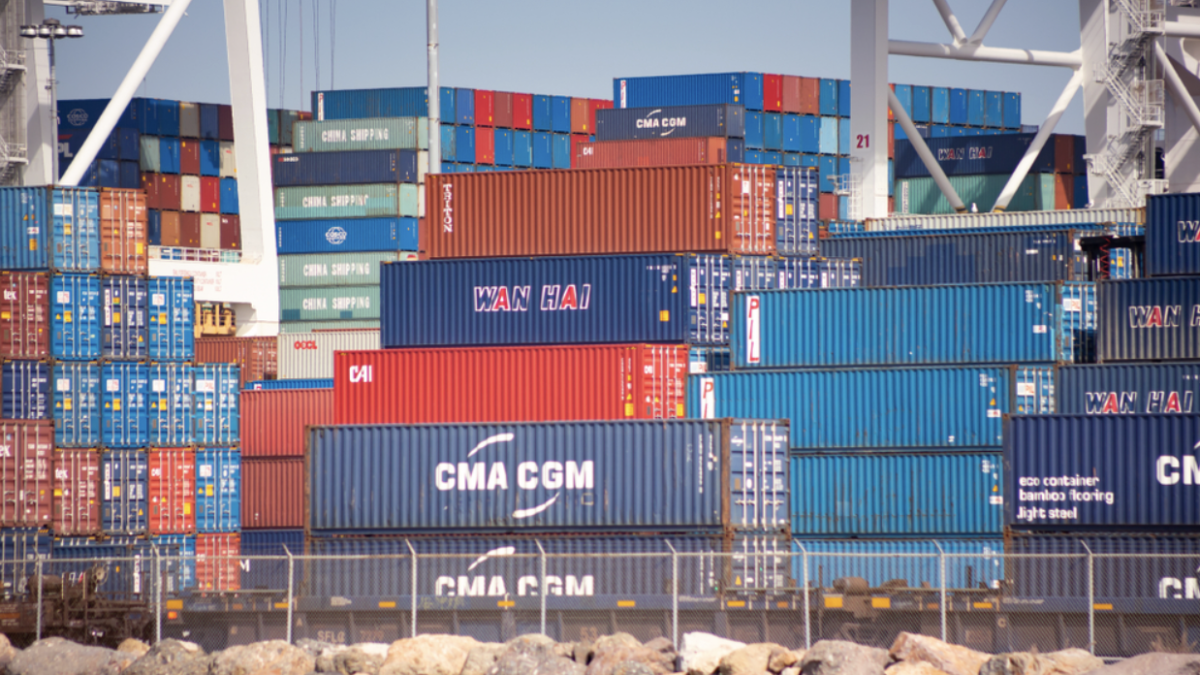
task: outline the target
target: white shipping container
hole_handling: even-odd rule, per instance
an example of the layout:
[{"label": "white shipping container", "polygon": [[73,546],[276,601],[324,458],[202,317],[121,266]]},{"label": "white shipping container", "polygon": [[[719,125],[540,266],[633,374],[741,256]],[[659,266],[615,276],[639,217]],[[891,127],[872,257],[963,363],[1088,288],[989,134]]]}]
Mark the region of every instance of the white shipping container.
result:
[{"label": "white shipping container", "polygon": [[279,379],[332,379],[334,375],[333,366],[333,355],[335,351],[363,350],[380,350],[380,330],[349,330],[329,332],[295,333],[280,335],[277,354]]},{"label": "white shipping container", "polygon": [[185,212],[199,212],[201,200],[200,185],[200,176],[183,175],[180,180],[181,200],[181,210]]},{"label": "white shipping container", "polygon": [[220,226],[221,218],[219,214],[202,214],[200,222],[200,248],[220,248]]},{"label": "white shipping container", "polygon": [[230,141],[221,141],[219,149],[219,176],[223,178],[236,178],[237,174],[235,149],[234,142]]}]

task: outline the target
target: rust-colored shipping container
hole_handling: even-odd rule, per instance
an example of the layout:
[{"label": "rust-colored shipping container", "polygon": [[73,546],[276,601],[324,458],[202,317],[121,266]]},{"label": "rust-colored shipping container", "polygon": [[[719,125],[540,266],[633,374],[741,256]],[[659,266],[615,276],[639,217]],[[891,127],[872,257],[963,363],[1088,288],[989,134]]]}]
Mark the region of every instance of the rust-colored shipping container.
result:
[{"label": "rust-colored shipping container", "polygon": [[594,126],[589,117],[590,99],[573,97],[570,100],[570,113],[571,133],[576,134],[590,134],[594,133]]},{"label": "rust-colored shipping container", "polygon": [[200,212],[205,213],[220,213],[220,177],[205,176],[200,178]]},{"label": "rust-colored shipping container", "polygon": [[54,423],[49,420],[0,420],[0,447],[6,448],[7,452],[0,453],[0,511],[0,527],[42,528],[50,525],[52,516],[52,457],[54,442]]},{"label": "rust-colored shipping container", "polygon": [[148,531],[150,535],[167,534],[190,534],[195,532],[195,453],[190,449],[162,449],[152,448],[148,457],[148,482],[147,489],[148,511]]},{"label": "rust-colored shipping container", "polygon": [[474,92],[474,108],[475,126],[480,127],[494,127],[494,92],[490,90],[475,89]]},{"label": "rust-colored shipping container", "polygon": [[782,88],[781,104],[782,112],[786,113],[797,114],[801,112],[801,78],[797,76],[783,75],[781,84]]},{"label": "rust-colored shipping container", "polygon": [[613,101],[605,99],[590,99],[588,104],[589,110],[589,117],[590,129],[589,134],[595,134],[596,124],[596,110],[613,109]]},{"label": "rust-colored shipping container", "polygon": [[888,124],[888,155],[889,159],[894,159],[895,153],[895,122],[891,120]]},{"label": "rust-colored shipping container", "polygon": [[231,141],[235,140],[234,133],[232,109],[232,105],[218,105],[218,139],[221,141]]},{"label": "rust-colored shipping container", "polygon": [[688,347],[672,345],[587,345],[569,346],[409,349],[334,352],[334,424],[650,419],[685,418],[685,382],[688,366]]},{"label": "rust-colored shipping container", "polygon": [[160,242],[162,246],[173,247],[183,246],[183,237],[181,219],[181,214],[177,211],[161,211],[160,228]]},{"label": "rust-colored shipping container", "polygon": [[1074,195],[1074,184],[1075,176],[1072,174],[1060,174],[1055,175],[1055,204],[1054,208],[1057,210],[1065,210],[1073,208],[1072,202]]},{"label": "rust-colored shipping container", "polygon": [[819,103],[820,95],[820,82],[819,78],[815,78],[801,77],[799,84],[799,113],[806,115],[820,115],[820,107]]},{"label": "rust-colored shipping container", "polygon": [[475,131],[475,164],[492,165],[495,163],[495,145],[494,141],[495,135],[494,129],[490,128],[481,128],[477,127]]},{"label": "rust-colored shipping container", "polygon": [[192,139],[181,139],[180,144],[180,173],[186,175],[200,175],[200,141]]},{"label": "rust-colored shipping container", "polygon": [[723,164],[727,162],[726,155],[727,139],[715,137],[681,137],[638,140],[601,141],[581,143],[576,146],[572,159],[572,167],[578,169],[589,169]]},{"label": "rust-colored shipping container", "polygon": [[312,425],[327,425],[333,423],[333,406],[334,398],[332,389],[294,389],[248,390],[241,392],[241,447],[244,458],[277,457],[302,457],[304,453],[304,427]]},{"label": "rust-colored shipping container", "polygon": [[532,107],[533,95],[526,93],[512,93],[513,117],[512,123],[514,129],[525,130],[532,130]]},{"label": "rust-colored shipping container", "polygon": [[122,189],[104,189],[99,194],[102,254],[101,270],[108,273],[127,275],[139,275],[148,273],[148,213],[145,194],[142,190]]},{"label": "rust-colored shipping container", "polygon": [[890,214],[895,213],[895,204],[894,197],[888,197],[888,213]]},{"label": "rust-colored shipping container", "polygon": [[783,76],[776,74],[763,74],[763,110],[766,112],[781,112],[783,109]]},{"label": "rust-colored shipping container", "polygon": [[240,590],[240,535],[235,533],[207,534],[203,532],[196,537],[196,578],[197,590],[201,592],[223,592]]},{"label": "rust-colored shipping container", "polygon": [[242,387],[249,381],[276,379],[277,371],[277,337],[206,337],[195,340],[196,363],[238,364],[240,368]]},{"label": "rust-colored shipping container", "polygon": [[141,185],[146,194],[146,208],[168,211],[179,211],[181,207],[181,187],[180,176],[168,174],[142,173],[141,178]]},{"label": "rust-colored shipping container", "polygon": [[49,278],[46,272],[19,272],[1,271],[0,276],[0,359],[44,359],[50,357],[50,325]]},{"label": "rust-colored shipping container", "polygon": [[773,167],[745,165],[443,174],[426,177],[427,202],[436,216],[430,229],[427,254],[430,259],[514,256],[618,254],[645,252],[724,252],[761,255],[775,253],[775,171]]},{"label": "rust-colored shipping container", "polygon": [[236,215],[221,215],[220,220],[220,248],[226,250],[241,250],[240,216]]},{"label": "rust-colored shipping container", "polygon": [[1054,164],[1056,173],[1061,173],[1073,174],[1075,170],[1074,163],[1075,154],[1074,149],[1074,136],[1067,134],[1053,134],[1054,152]]},{"label": "rust-colored shipping container", "polygon": [[52,528],[55,536],[89,536],[99,534],[101,530],[100,469],[100,456],[97,451],[85,449],[59,449],[54,452],[53,469]]},{"label": "rust-colored shipping container", "polygon": [[242,526],[246,529],[278,529],[303,527],[304,458],[262,458],[252,459],[244,458],[242,466]]},{"label": "rust-colored shipping container", "polygon": [[180,229],[180,241],[179,246],[191,248],[196,248],[200,247],[201,228],[201,217],[200,213],[182,212],[179,215]]},{"label": "rust-colored shipping container", "polygon": [[839,207],[837,195],[830,193],[820,193],[818,203],[818,218],[823,221],[834,220],[838,220],[839,216]]},{"label": "rust-colored shipping container", "polygon": [[503,128],[510,129],[513,125],[513,94],[509,92],[504,92],[494,91],[493,110],[494,126],[498,128]]}]

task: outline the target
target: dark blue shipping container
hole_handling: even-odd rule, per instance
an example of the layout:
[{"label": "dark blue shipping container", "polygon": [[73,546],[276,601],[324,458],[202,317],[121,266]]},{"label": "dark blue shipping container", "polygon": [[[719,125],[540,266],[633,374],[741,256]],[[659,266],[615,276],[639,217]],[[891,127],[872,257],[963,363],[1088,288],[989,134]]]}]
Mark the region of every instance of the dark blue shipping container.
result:
[{"label": "dark blue shipping container", "polygon": [[[274,590],[284,594],[288,586],[288,564],[286,560],[277,559],[273,560],[267,557],[285,558],[289,553],[293,556],[303,556],[305,551],[305,539],[303,529],[283,529],[279,530],[246,530],[241,533],[240,548],[242,570],[241,588],[245,590],[258,591]],[[298,560],[295,569],[294,582],[302,579],[303,569]],[[310,592],[306,587],[305,595]]]},{"label": "dark blue shipping container", "polygon": [[[157,117],[157,135],[164,137],[173,137],[177,138],[180,134],[180,102],[171,100],[151,99],[151,104],[155,109]],[[154,132],[146,132],[142,133],[156,133]]]},{"label": "dark blue shipping container", "polygon": [[149,442],[149,406],[151,398],[159,396],[159,392],[152,392],[150,386],[150,368],[143,363],[122,363],[112,362],[101,365],[101,391],[100,396],[102,403],[101,423],[102,427],[101,442],[105,448],[146,448]]},{"label": "dark blue shipping container", "polygon": [[147,531],[147,515],[148,455],[144,451],[132,450],[112,450],[101,453],[102,496],[101,501],[101,526],[106,535],[140,535]]},{"label": "dark blue shipping container", "polygon": [[[306,461],[307,529],[312,534],[472,531],[683,532],[783,531],[788,527],[787,424],[778,422],[724,419],[510,424],[404,425],[313,427],[309,432]],[[346,494],[372,495],[371,500],[346,500]]]},{"label": "dark blue shipping container", "polygon": [[238,194],[238,183],[236,178],[220,178],[220,214],[238,215],[240,208]]},{"label": "dark blue shipping container", "polygon": [[116,160],[96,160],[97,172],[97,182],[96,187],[109,188],[120,188],[120,163]]},{"label": "dark blue shipping container", "polygon": [[1073,187],[1073,199],[1072,204],[1077,208],[1087,208],[1087,205],[1091,203],[1091,199],[1089,191],[1087,176],[1086,174],[1078,174],[1074,176]]},{"label": "dark blue shipping container", "polygon": [[819,112],[820,116],[837,117],[839,114],[839,104],[838,100],[839,86],[838,80],[821,78],[819,82]]},{"label": "dark blue shipping container", "polygon": [[993,129],[998,129],[1004,127],[1004,117],[1003,113],[1004,105],[1004,93],[996,91],[986,91],[983,96],[984,100],[984,126]]},{"label": "dark blue shipping container", "polygon": [[50,382],[51,373],[49,363],[34,361],[5,361],[0,368],[0,389],[2,389],[2,415],[4,419],[51,419],[52,404]]},{"label": "dark blue shipping container", "polygon": [[149,302],[147,280],[138,277],[113,275],[101,278],[101,343],[102,357],[108,359],[145,359],[148,354],[148,318]]},{"label": "dark blue shipping container", "polygon": [[[62,132],[78,129],[90,129],[95,125],[109,103],[109,99],[70,99],[57,101],[58,130]],[[157,133],[157,127],[147,129],[143,123],[144,104],[147,99],[134,98],[116,121],[116,128],[121,128],[137,130],[143,133]]]},{"label": "dark blue shipping container", "polygon": [[932,121],[930,87],[913,85],[911,89],[912,101],[911,113],[910,118],[915,123],[928,123]]},{"label": "dark blue shipping container", "polygon": [[78,363],[60,362],[53,365],[53,415],[55,430],[55,442],[57,447],[91,448],[101,445],[102,405],[101,367],[96,363]]},{"label": "dark blue shipping container", "polygon": [[552,168],[557,169],[569,169],[571,165],[571,135],[556,133],[552,135]]},{"label": "dark blue shipping container", "polygon": [[1098,283],[1097,304],[1099,319],[1097,327],[1097,351],[1100,362],[1125,361],[1200,360],[1200,276],[1190,277],[1105,281]]},{"label": "dark blue shipping container", "polygon": [[194,357],[194,280],[184,277],[152,277],[146,282],[149,297],[148,346],[148,357],[156,362],[189,361]]},{"label": "dark blue shipping container", "polygon": [[169,174],[180,174],[181,170],[180,160],[181,150],[181,142],[178,138],[162,137],[159,139],[160,149],[160,173]]},{"label": "dark blue shipping container", "polygon": [[949,116],[948,123],[952,125],[957,125],[964,126],[968,124],[968,94],[969,90],[960,88],[951,88],[949,94]]},{"label": "dark blue shipping container", "polygon": [[1111,415],[1146,414],[1192,414],[1200,412],[1197,404],[1200,397],[1200,362],[1178,362],[1107,365],[1079,365],[1062,367],[1059,372],[1058,412],[1065,414]]},{"label": "dark blue shipping container", "polygon": [[300,389],[328,389],[333,387],[333,379],[286,379],[284,380],[264,380],[254,381],[246,383],[244,389],[257,390]]},{"label": "dark blue shipping container", "polygon": [[161,221],[162,211],[155,209],[147,209],[147,232],[149,245],[161,245]]},{"label": "dark blue shipping container", "polygon": [[697,75],[657,76],[630,78],[613,78],[613,99],[615,108],[638,108],[642,107],[723,104],[741,104],[748,110],[763,111],[763,78],[761,73],[751,72],[732,72]]},{"label": "dark blue shipping container", "polygon": [[851,115],[851,100],[850,96],[851,90],[851,80],[838,80],[838,117],[849,118]]},{"label": "dark blue shipping container", "polygon": [[[220,142],[213,140],[205,140],[200,142],[199,150],[200,168],[200,175],[203,176],[215,177],[220,175]],[[273,174],[274,185],[279,185],[278,180],[278,171]],[[308,154],[289,154],[283,156],[312,156]]]},{"label": "dark blue shipping container", "polygon": [[239,443],[240,397],[240,369],[238,365],[216,364],[196,365],[192,371],[194,376],[192,393],[193,409],[193,435],[195,444],[203,446],[227,446]]},{"label": "dark blue shipping container", "polygon": [[43,567],[43,575],[60,576],[71,582],[79,582],[94,565],[105,559],[112,559],[103,563],[106,573],[96,590],[104,598],[114,600],[130,600],[149,596],[153,588],[153,566],[149,542],[142,538],[117,536],[101,540],[83,537],[61,537],[53,540],[49,561]]},{"label": "dark blue shipping container", "polygon": [[1082,232],[1069,229],[1013,228],[1006,232],[898,232],[851,234],[835,236],[821,242],[822,253],[831,257],[861,259],[863,263],[863,286],[872,287],[1006,282],[1069,281],[1086,276],[1085,254],[1075,249]]},{"label": "dark blue shipping container", "polygon": [[1153,195],[1147,196],[1146,213],[1147,219],[1145,261],[1148,276],[1200,275],[1200,193]]},{"label": "dark blue shipping container", "polygon": [[241,503],[242,499],[241,452],[235,448],[201,448],[195,452],[196,529],[200,533],[238,532],[241,528]]},{"label": "dark blue shipping container", "polygon": [[[950,176],[985,174],[1011,174],[1023,157],[1037,134],[1004,134],[985,136],[971,136],[927,139],[926,143],[945,173]],[[909,140],[895,142],[895,170],[897,178],[925,177],[931,175]],[[1039,153],[1030,169],[1030,173],[1055,173],[1054,143],[1048,142]]]},{"label": "dark blue shipping container", "polygon": [[1130,415],[1118,416],[1056,415],[1012,417],[1006,421],[1005,458],[1007,479],[1006,524],[1017,530],[1085,531],[1089,530],[1154,531],[1193,530],[1200,519],[1200,462],[1195,453],[1200,443],[1200,415]]},{"label": "dark blue shipping container", "polygon": [[565,96],[551,96],[551,132],[558,134],[567,134],[571,133],[571,97]]},{"label": "dark blue shipping container", "polygon": [[459,163],[474,163],[476,158],[475,141],[475,127],[459,126],[455,128],[455,160]]},{"label": "dark blue shipping container", "polygon": [[783,116],[778,113],[763,113],[764,137],[764,149],[771,151],[783,151]]},{"label": "dark blue shipping container", "polygon": [[279,110],[275,109],[267,109],[268,129],[268,140],[270,145],[280,145],[280,132],[279,127],[280,121]]},{"label": "dark blue shipping container", "polygon": [[745,114],[744,129],[745,137],[744,135],[745,148],[750,149],[759,150],[763,149],[765,139],[764,118],[763,113],[748,111]]},{"label": "dark blue shipping container", "polygon": [[546,95],[538,95],[534,94],[532,101],[532,130],[537,131],[548,132],[552,130],[553,124],[552,114],[551,97]]},{"label": "dark blue shipping container", "polygon": [[783,255],[815,255],[818,250],[818,173],[807,168],[777,168],[776,175],[776,250]]},{"label": "dark blue shipping container", "polygon": [[277,253],[282,254],[332,253],[408,250],[418,251],[418,223],[416,218],[377,218],[295,220],[276,224],[277,234]]},{"label": "dark blue shipping container", "polygon": [[218,106],[215,104],[199,104],[200,132],[200,138],[204,140],[217,141],[219,137],[219,119]]},{"label": "dark blue shipping container", "polygon": [[[455,90],[455,112],[454,123],[460,125],[473,126],[475,122],[474,109],[474,101],[475,95],[473,89],[459,88]],[[447,119],[444,115],[442,119]]]},{"label": "dark blue shipping container", "polygon": [[28,579],[36,579],[36,561],[50,558],[52,542],[50,535],[42,530],[27,528],[0,528],[0,580],[5,598],[23,595],[31,591],[36,594],[36,586],[27,587]]},{"label": "dark blue shipping container", "polygon": [[273,168],[273,183],[277,187],[388,183],[418,183],[418,152],[414,150],[366,150],[311,153],[295,153],[272,156]]},{"label": "dark blue shipping container", "polygon": [[54,274],[51,278],[51,356],[60,360],[90,361],[101,357],[101,279],[93,274]]},{"label": "dark blue shipping container", "polygon": [[675,137],[712,137],[741,138],[745,136],[745,109],[738,105],[698,105],[694,106],[617,109],[602,109],[596,111],[596,138],[601,141]]},{"label": "dark blue shipping container", "polygon": [[783,289],[840,288],[853,288],[859,286],[861,275],[861,261],[838,258],[814,258],[784,258],[776,261],[776,288]]},{"label": "dark blue shipping container", "polygon": [[175,363],[163,364],[155,363],[149,366],[148,374],[150,387],[148,420],[149,444],[154,447],[178,447],[189,446],[194,443],[193,424],[193,365]]},{"label": "dark blue shipping container", "polygon": [[135,161],[123,161],[119,162],[119,183],[118,187],[122,189],[141,189],[140,170],[139,162]]},{"label": "dark blue shipping container", "polygon": [[551,169],[553,164],[552,143],[552,134],[545,132],[534,132],[532,135],[532,164],[533,168],[542,169]]}]

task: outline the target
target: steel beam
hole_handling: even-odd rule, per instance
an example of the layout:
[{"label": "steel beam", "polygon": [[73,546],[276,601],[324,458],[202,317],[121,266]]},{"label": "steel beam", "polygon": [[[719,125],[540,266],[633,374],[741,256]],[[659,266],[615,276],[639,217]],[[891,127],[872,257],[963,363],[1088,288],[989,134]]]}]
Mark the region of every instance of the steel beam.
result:
[{"label": "steel beam", "polygon": [[1018,64],[1060,67],[1079,69],[1083,63],[1082,57],[1079,51],[1069,52],[1060,52],[993,47],[969,44],[963,46],[896,40],[889,40],[889,52],[893,55]]},{"label": "steel beam", "polygon": [[888,0],[851,0],[851,81],[855,83],[851,104],[851,171],[859,175],[860,200],[863,218],[882,218],[887,216],[888,171],[887,142],[887,102],[882,93],[887,89],[888,71],[887,33],[888,29]]},{"label": "steel beam", "polygon": [[999,212],[1005,211],[1019,187],[1027,175],[1034,162],[1052,133],[1060,119],[1081,85],[1083,77],[1081,71],[1075,71],[1052,108],[1050,113],[1041,127],[997,199],[993,210]]},{"label": "steel beam", "polygon": [[1155,53],[1164,75],[1168,89],[1178,105],[1184,109],[1197,133],[1200,134],[1200,110],[1197,106],[1195,99],[1191,96],[1160,42],[1155,42]]},{"label": "steel beam", "polygon": [[958,213],[963,213],[967,211],[966,207],[935,158],[890,87],[885,85],[884,89],[897,122],[901,125],[917,153],[953,209]]},{"label": "steel beam", "polygon": [[967,40],[964,30],[949,6],[947,0],[932,0],[937,9],[952,37],[956,43],[961,43]]}]

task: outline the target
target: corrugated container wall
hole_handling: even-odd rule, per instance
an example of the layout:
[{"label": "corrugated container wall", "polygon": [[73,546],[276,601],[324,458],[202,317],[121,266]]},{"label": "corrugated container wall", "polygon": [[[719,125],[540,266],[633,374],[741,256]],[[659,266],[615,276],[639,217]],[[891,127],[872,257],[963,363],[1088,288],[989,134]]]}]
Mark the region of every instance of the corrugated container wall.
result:
[{"label": "corrugated container wall", "polygon": [[409,184],[379,183],[364,185],[340,185],[275,188],[275,219],[280,220],[336,219],[355,218],[419,217],[418,186]]},{"label": "corrugated container wall", "polygon": [[313,254],[388,251],[416,251],[418,247],[418,218],[365,218],[298,220],[281,221],[276,224],[276,244],[278,254]]},{"label": "corrugated container wall", "polygon": [[1006,524],[1017,530],[1050,530],[1193,531],[1200,520],[1200,465],[1194,452],[1200,440],[1200,415],[1054,416],[1013,417],[1007,420],[1005,455],[1007,481]]},{"label": "corrugated container wall", "polygon": [[1200,193],[1189,194],[1151,195],[1147,197],[1147,218],[1145,259],[1146,271],[1149,276],[1200,275]]},{"label": "corrugated container wall", "polygon": [[290,153],[272,156],[272,182],[275,187],[387,183],[418,183],[418,150],[358,150],[349,151],[309,153]]},{"label": "corrugated container wall", "polygon": [[[243,571],[242,584],[244,588],[256,590],[272,590],[286,587],[287,576],[290,565],[286,557],[289,553],[295,555],[295,551],[304,551],[305,542],[303,530],[298,528],[251,531],[242,531],[241,536],[241,554],[248,563]],[[253,556],[269,556],[275,559],[257,558]]]},{"label": "corrugated container wall", "polygon": [[101,271],[114,274],[146,274],[148,270],[148,214],[145,192],[139,189],[123,190],[106,190],[100,192],[99,200],[101,255]]},{"label": "corrugated container wall", "polygon": [[143,448],[149,444],[149,400],[162,394],[151,390],[150,369],[143,363],[106,362],[101,367],[102,433],[101,438],[104,448]]},{"label": "corrugated container wall", "polygon": [[[931,177],[897,179],[894,186],[895,212],[902,214],[953,214],[954,210]],[[1007,174],[980,174],[949,177],[949,181],[966,205],[975,204],[979,211],[991,211],[1011,175]],[[1030,173],[1022,181],[1007,208],[1007,212],[1036,211],[1050,211],[1055,209],[1055,174],[1049,173],[1036,174]],[[1052,222],[1039,217],[1036,222],[1040,225]],[[1098,218],[1099,214],[1088,214],[1087,218]]]},{"label": "corrugated container wall", "polygon": [[617,108],[597,111],[595,136],[598,141],[649,139],[671,137],[711,137],[742,138],[745,134],[745,108],[739,105],[694,105],[686,106],[632,108]]},{"label": "corrugated container wall", "polygon": [[303,490],[304,486],[304,459],[298,458],[271,458],[247,459],[242,465],[243,499],[241,506],[242,527],[246,529],[265,528],[302,528],[304,524]]},{"label": "corrugated container wall", "polygon": [[[315,378],[313,379],[289,379],[254,381],[246,384],[243,390],[281,390],[304,389],[333,389],[333,378]],[[332,353],[330,353],[330,362],[332,362]]]},{"label": "corrugated container wall", "polygon": [[0,530],[0,575],[0,581],[14,592],[23,594],[29,592],[28,579],[35,576],[37,571],[37,561],[49,558],[51,554],[52,540],[50,535],[41,530],[31,528],[7,529]]},{"label": "corrugated container wall", "polygon": [[1097,329],[1097,349],[1100,362],[1118,361],[1191,360],[1200,359],[1200,276],[1192,277],[1105,281],[1098,284],[1097,307],[1099,318]]},{"label": "corrugated container wall", "polygon": [[[778,531],[787,527],[787,425],[776,421],[677,421],[575,422],[536,424],[323,427],[311,429],[306,460],[306,527],[313,534],[464,531],[594,531],[608,527],[616,531],[693,532]],[[344,494],[372,494],[371,501],[348,502]],[[485,448],[487,459],[469,463],[464,460]],[[674,485],[667,493],[652,486]]]},{"label": "corrugated container wall", "polygon": [[334,423],[415,423],[566,420],[571,419],[660,419],[685,417],[683,387],[689,362],[686,346],[629,345],[572,346],[423,349],[336,352],[334,358]]},{"label": "corrugated container wall", "polygon": [[181,449],[153,449],[147,455],[148,475],[147,487],[148,509],[148,533],[152,535],[163,534],[191,534],[195,532],[195,456],[193,451]]},{"label": "corrugated container wall", "polygon": [[44,359],[50,356],[51,315],[50,310],[50,298],[51,288],[50,277],[45,273],[25,273],[0,271],[0,358],[15,359]]},{"label": "corrugated container wall", "polygon": [[[1036,134],[1004,134],[981,136],[964,136],[924,139],[926,144],[937,159],[939,165],[948,176],[983,174],[1011,174],[1024,156]],[[911,141],[897,141],[895,153],[895,173],[897,178],[928,177],[930,173],[916,152]],[[1055,148],[1052,142],[1046,144],[1029,169],[1031,173],[1055,173]]]},{"label": "corrugated container wall", "polygon": [[100,454],[90,449],[59,449],[54,452],[53,465],[53,494],[52,505],[53,515],[50,525],[56,536],[92,536],[101,533],[100,472]]},{"label": "corrugated container wall", "polygon": [[294,123],[293,148],[295,152],[327,152],[343,150],[403,150],[428,149],[428,120],[424,117],[397,117],[393,118],[373,118],[324,121],[303,121]]},{"label": "corrugated container wall", "polygon": [[52,317],[51,354],[54,358],[65,360],[93,360],[101,357],[101,288],[100,278],[93,274],[66,273],[52,275],[50,300]]},{"label": "corrugated container wall", "polygon": [[46,528],[52,523],[52,495],[54,488],[52,466],[55,442],[53,424],[45,420],[2,420],[0,424],[0,443],[6,450],[0,457],[0,487],[6,497],[0,501],[0,527],[9,528],[15,527]]},{"label": "corrugated container wall", "polygon": [[297,288],[285,288],[280,290],[279,301],[281,322],[304,321],[374,319],[380,319],[380,303],[379,286],[335,286],[333,287]]},{"label": "corrugated container wall", "polygon": [[54,411],[55,441],[58,447],[97,448],[101,443],[101,414],[102,400],[101,369],[98,363],[56,362],[53,366]]},{"label": "corrugated container wall", "polygon": [[110,359],[145,359],[148,354],[148,320],[149,302],[147,280],[137,277],[112,275],[101,278],[101,356]]},{"label": "corrugated container wall", "polygon": [[365,252],[361,253],[292,255],[278,257],[280,287],[308,287],[378,285],[380,280],[380,268],[383,263],[416,258],[415,254],[402,255],[398,252]]},{"label": "corrugated container wall", "polygon": [[150,384],[148,424],[150,445],[157,447],[178,447],[191,445],[194,441],[193,434],[193,366],[179,363],[155,363],[149,366],[149,380]]},{"label": "corrugated container wall", "polygon": [[[806,580],[821,588],[833,588],[834,580],[847,577],[865,578],[870,588],[878,588],[895,579],[903,580],[907,588],[937,588],[941,586],[941,561],[943,554],[955,557],[946,559],[946,587],[952,589],[978,589],[981,583],[990,588],[997,588],[1005,573],[1003,560],[1000,556],[1005,552],[1003,538],[951,538],[934,540],[908,539],[859,540],[855,539],[797,539],[793,540],[792,575],[801,588]],[[809,575],[805,579],[805,561]]]},{"label": "corrugated container wall", "polygon": [[238,338],[234,337],[207,337],[196,340],[196,364],[237,364],[241,371],[241,383],[256,380],[275,379],[277,371],[277,337]]},{"label": "corrugated container wall", "polygon": [[49,363],[33,361],[6,361],[0,364],[0,387],[3,397],[0,419],[48,419],[52,418],[51,369]]},{"label": "corrugated container wall", "polygon": [[888,454],[793,455],[791,459],[791,497],[792,533],[796,536],[962,536],[1001,535],[1003,522],[1001,454]]},{"label": "corrugated container wall", "polygon": [[147,513],[148,453],[135,450],[118,450],[101,453],[102,491],[102,530],[107,534],[141,535],[146,533]]},{"label": "corrugated container wall", "polygon": [[1058,412],[1065,414],[1111,415],[1144,414],[1192,414],[1200,412],[1200,362],[1193,362],[1066,366],[1059,369],[1058,390]]},{"label": "corrugated container wall", "polygon": [[196,586],[198,590],[210,592],[223,592],[240,590],[241,584],[240,535],[235,533],[202,533],[196,536]]},{"label": "corrugated container wall", "polygon": [[[428,112],[427,87],[402,87],[392,88],[311,91],[311,108],[317,120],[356,119],[360,118],[425,116]],[[452,119],[454,115],[452,108],[448,111],[445,103],[448,94],[452,98],[454,90],[448,87],[440,87],[443,119]]]},{"label": "corrugated container wall", "polygon": [[626,78],[613,78],[613,99],[615,108],[635,108],[662,105],[674,106],[718,104],[739,104],[750,110],[763,110],[763,78],[761,73],[743,72]]},{"label": "corrugated container wall", "polygon": [[262,457],[302,457],[305,449],[305,429],[309,426],[319,426],[332,424],[334,415],[334,389],[280,389],[276,390],[245,390],[241,392],[242,422],[241,449],[247,459],[256,459]]},{"label": "corrugated container wall", "polygon": [[671,138],[631,141],[601,141],[576,144],[572,160],[572,169],[603,169],[689,165],[711,165],[742,162],[744,157],[744,143],[739,139],[709,138]]},{"label": "corrugated container wall", "polygon": [[[238,365],[226,365],[209,364],[195,366],[194,371],[193,410],[193,434],[196,444],[207,446],[226,446],[238,443],[240,414],[239,406],[240,382],[240,369]],[[273,346],[275,338],[270,339]]]},{"label": "corrugated container wall", "polygon": [[9,187],[0,189],[0,213],[6,223],[22,223],[21,227],[5,227],[0,244],[0,268],[12,270],[23,269],[53,269],[59,271],[95,271],[99,269],[101,255],[98,192],[89,188],[64,188]]},{"label": "corrugated container wall", "polygon": [[196,527],[198,532],[236,532],[241,528],[242,478],[242,453],[233,448],[206,448],[195,451]]},{"label": "corrugated container wall", "polygon": [[438,215],[430,231],[427,249],[429,258],[448,258],[541,255],[569,255],[698,251],[768,254],[775,251],[774,203],[775,173],[773,168],[741,165],[595,170],[503,172],[430,176],[426,183],[427,201]]},{"label": "corrugated container wall", "polygon": [[278,371],[279,381],[302,379],[332,379],[334,372],[334,351],[375,350],[380,349],[380,332],[376,330],[362,330],[287,334],[278,338]]}]

